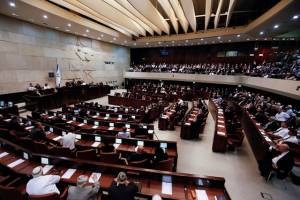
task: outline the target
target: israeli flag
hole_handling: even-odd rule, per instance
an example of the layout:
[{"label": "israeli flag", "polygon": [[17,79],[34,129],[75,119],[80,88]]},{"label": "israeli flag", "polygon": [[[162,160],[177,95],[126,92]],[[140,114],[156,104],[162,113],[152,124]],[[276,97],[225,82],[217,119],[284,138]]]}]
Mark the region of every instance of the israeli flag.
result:
[{"label": "israeli flag", "polygon": [[61,82],[61,75],[59,65],[57,64],[55,76],[56,78],[56,87],[59,88],[60,88]]}]

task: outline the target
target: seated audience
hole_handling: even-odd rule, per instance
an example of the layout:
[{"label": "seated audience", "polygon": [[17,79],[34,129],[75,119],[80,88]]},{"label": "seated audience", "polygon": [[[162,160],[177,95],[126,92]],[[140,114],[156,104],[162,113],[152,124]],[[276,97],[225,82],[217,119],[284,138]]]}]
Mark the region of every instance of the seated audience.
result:
[{"label": "seated audience", "polygon": [[56,175],[43,175],[43,168],[40,166],[36,167],[35,167],[32,172],[32,177],[34,177],[30,180],[29,181],[26,186],[26,192],[30,195],[42,195],[54,193],[60,194],[60,192],[56,186],[56,185],[60,180],[60,176]]},{"label": "seated audience", "polygon": [[19,121],[19,118],[17,116],[13,116],[11,120],[8,122],[7,126],[10,131],[11,129],[11,133],[19,137],[22,137],[27,136],[26,130],[25,130],[24,126],[21,125]]},{"label": "seated audience", "polygon": [[126,174],[124,172],[120,172],[116,178],[114,180],[111,185],[108,189],[108,193],[110,197],[111,200],[134,200],[134,198],[137,192],[138,192],[138,188],[136,184],[128,181],[127,178]]},{"label": "seated audience", "polygon": [[37,89],[32,85],[34,84],[30,83],[27,89],[27,91],[35,91]]},{"label": "seated audience", "polygon": [[93,184],[89,184],[89,177],[85,175],[80,175],[77,179],[77,186],[70,186],[68,189],[68,195],[67,200],[95,200],[97,199],[97,195],[99,191],[100,186],[99,185],[99,181],[97,180],[97,176],[93,176],[92,179],[94,183]]},{"label": "seated audience", "polygon": [[133,153],[128,156],[125,160],[126,164],[129,164],[131,162],[141,161],[149,158],[149,154],[145,152],[144,147],[142,146],[137,146],[136,148],[136,152]]},{"label": "seated audience", "polygon": [[270,133],[271,132],[267,133],[273,138],[284,138],[288,136],[290,129],[289,131],[288,124],[284,122],[282,122],[281,125],[282,126],[275,131]]}]

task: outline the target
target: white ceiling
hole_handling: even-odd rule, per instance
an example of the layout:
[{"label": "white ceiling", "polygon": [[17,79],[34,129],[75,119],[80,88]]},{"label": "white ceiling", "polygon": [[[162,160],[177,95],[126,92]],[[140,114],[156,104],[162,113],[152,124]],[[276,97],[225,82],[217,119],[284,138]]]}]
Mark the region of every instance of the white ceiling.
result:
[{"label": "white ceiling", "polygon": [[[237,42],[259,40],[269,40],[273,37],[295,29],[295,25],[299,25],[299,19],[291,19],[295,15],[300,15],[300,5],[298,0],[282,0],[264,14],[249,24],[247,25],[235,27],[230,25],[231,16],[239,0],[205,0],[204,12],[203,19],[205,23],[202,31],[197,25],[195,10],[200,10],[198,3],[194,0],[47,0],[0,0],[0,13],[43,26],[65,32],[134,48],[142,47],[173,46],[182,46]],[[220,26],[220,16],[226,17],[226,22],[224,27]],[[279,24],[279,28],[274,29],[274,24]],[[261,36],[259,32],[265,32]],[[15,6],[9,4],[14,2]],[[212,29],[210,23],[214,24]],[[42,16],[46,15],[47,19]]]}]

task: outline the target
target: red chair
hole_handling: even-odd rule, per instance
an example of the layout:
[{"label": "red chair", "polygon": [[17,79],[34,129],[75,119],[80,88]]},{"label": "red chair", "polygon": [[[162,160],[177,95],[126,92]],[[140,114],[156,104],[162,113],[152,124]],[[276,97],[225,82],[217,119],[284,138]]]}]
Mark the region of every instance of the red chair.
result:
[{"label": "red chair", "polygon": [[90,160],[94,160],[94,161],[98,159],[97,151],[94,149],[88,149],[90,150],[77,151],[76,153],[76,157],[80,159]]},{"label": "red chair", "polygon": [[154,168],[158,170],[168,171],[172,171],[173,169],[174,163],[174,159],[172,158],[168,158],[170,159],[159,161],[161,162],[156,163]]},{"label": "red chair", "polygon": [[28,200],[65,200],[67,196],[68,188],[65,188],[65,189],[62,194],[53,193],[42,195],[28,195]]}]

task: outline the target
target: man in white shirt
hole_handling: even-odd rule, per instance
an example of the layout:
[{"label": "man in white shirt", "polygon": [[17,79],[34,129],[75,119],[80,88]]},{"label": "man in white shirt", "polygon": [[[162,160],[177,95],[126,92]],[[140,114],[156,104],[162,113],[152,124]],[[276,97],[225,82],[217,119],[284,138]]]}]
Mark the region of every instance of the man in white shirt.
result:
[{"label": "man in white shirt", "polygon": [[275,116],[275,120],[282,122],[283,122],[287,121],[290,117],[290,115],[289,114],[285,112],[280,108],[278,112]]},{"label": "man in white shirt", "polygon": [[60,141],[62,146],[65,148],[69,148],[71,150],[75,149],[75,147],[76,135],[74,133],[70,132],[69,131],[66,135],[62,136],[61,141]]},{"label": "man in white shirt", "polygon": [[33,179],[32,177],[31,181],[30,179],[26,186],[26,192],[30,195],[43,195],[47,194],[54,193],[60,194],[60,192],[56,186],[56,185],[60,180],[60,176],[56,175],[43,175],[43,169],[41,166],[37,166],[39,167],[34,168],[32,172]]},{"label": "man in white shirt", "polygon": [[273,138],[284,138],[288,136],[290,131],[289,131],[287,123],[283,122],[281,123],[281,127],[277,129],[277,130],[272,133],[270,133],[270,136]]}]

